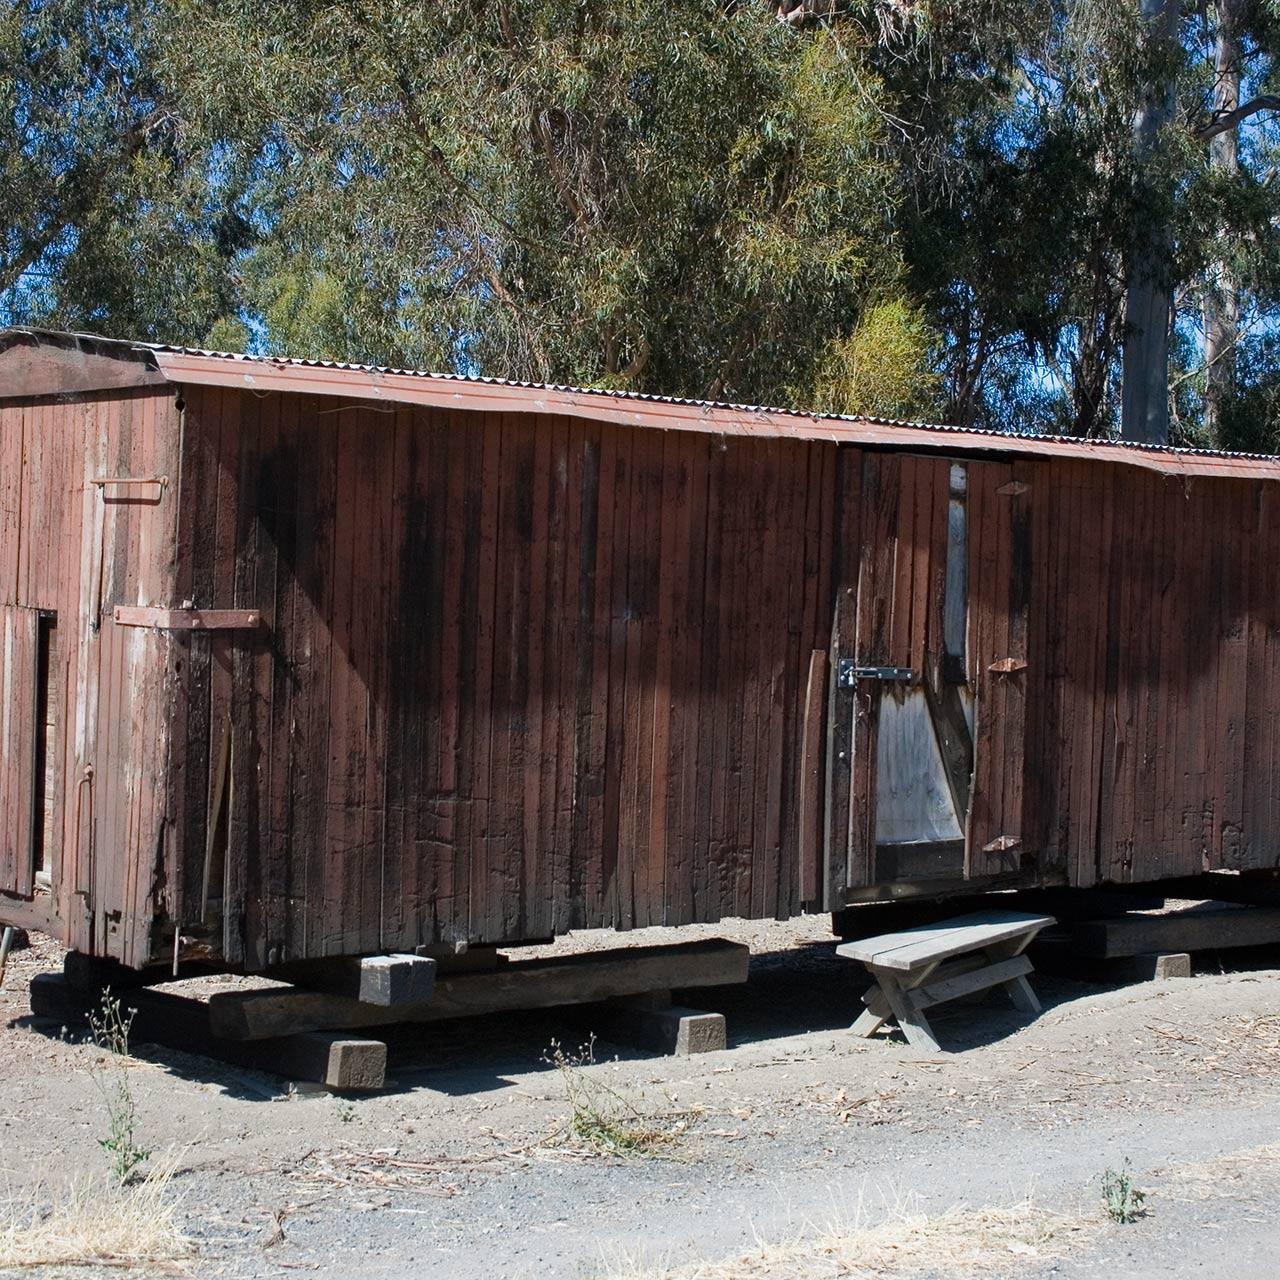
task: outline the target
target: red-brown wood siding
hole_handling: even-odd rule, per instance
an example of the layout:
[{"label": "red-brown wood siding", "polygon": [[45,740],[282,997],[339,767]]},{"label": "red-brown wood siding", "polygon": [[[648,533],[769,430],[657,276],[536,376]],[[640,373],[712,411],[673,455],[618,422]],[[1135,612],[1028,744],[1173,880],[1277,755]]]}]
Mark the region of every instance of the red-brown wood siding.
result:
[{"label": "red-brown wood siding", "polygon": [[[788,914],[798,908],[802,733],[810,656],[844,626],[862,659],[921,667],[939,663],[949,461],[796,442],[711,439],[562,419],[354,405],[211,390],[191,394],[185,472],[199,481],[186,507],[177,595],[205,607],[259,607],[263,631],[214,639],[206,677],[194,650],[188,671],[184,847],[204,849],[209,780],[228,715],[232,725],[225,941],[227,959],[245,964],[458,938],[478,942],[541,937],[569,929]],[[1233,690],[1253,672],[1265,683],[1271,629],[1254,559],[1226,567],[1222,548],[1269,536],[1264,487],[1058,460],[969,463],[969,661],[979,703],[969,872],[1094,882],[1266,861],[1271,814],[1257,815],[1271,748],[1269,717],[1248,719]],[[843,822],[849,855],[827,859],[828,903],[870,882],[866,835],[875,822],[864,792],[828,813],[827,849]],[[882,579],[893,586],[881,609],[857,593]]]},{"label": "red-brown wood siding", "polygon": [[0,816],[0,890],[25,898],[33,894],[35,847],[39,615],[35,610],[9,605],[0,605]]},{"label": "red-brown wood siding", "polygon": [[1273,710],[1280,688],[1276,641],[1280,620],[1275,564],[1280,544],[1276,489],[1268,483],[1157,477],[1117,467],[1037,465],[1036,501],[1047,501],[1050,543],[1036,591],[1035,609],[1047,611],[1043,739],[1039,745],[1039,822],[1050,865],[1061,866],[1071,883],[1150,880],[1222,868],[1275,867],[1280,860],[1280,807],[1276,803]]},{"label": "red-brown wood siding", "polygon": [[[18,889],[17,897],[0,897],[0,915],[47,924],[73,946],[140,965],[151,955],[153,917],[169,911],[162,784],[167,768],[166,638],[158,632],[115,625],[114,605],[168,605],[174,540],[179,419],[171,388],[99,394],[91,398],[0,402],[0,603],[26,613],[33,644],[37,633],[34,610],[56,615],[58,643],[50,646],[49,684],[56,697],[47,736],[47,814],[51,888],[6,880],[0,888]],[[167,475],[168,486],[97,485],[95,479]],[[35,681],[35,663],[23,678]],[[35,703],[23,701],[24,717]]]},{"label": "red-brown wood siding", "polygon": [[974,775],[967,835],[967,873],[972,876],[1000,875],[1018,871],[1025,856],[1037,852],[1025,839],[1024,793],[1029,764],[1036,758],[1027,741],[1031,580],[1033,576],[1032,511],[1038,499],[1028,465],[978,462],[967,465],[968,594],[968,675],[975,702]]},{"label": "red-brown wood siding", "polygon": [[177,597],[207,608],[260,608],[262,630],[174,641],[191,647],[180,700],[186,771],[173,775],[189,915],[205,855],[210,787],[225,715],[232,723],[223,943],[228,960],[256,966],[287,958],[408,946],[445,938],[480,942],[546,936],[578,926],[675,924],[730,915],[788,915],[798,908],[799,769],[804,693],[812,650],[827,646],[833,447],[802,442],[749,442],[551,419],[356,406],[210,390],[190,394]]},{"label": "red-brown wood siding", "polygon": [[[32,882],[28,848],[0,850],[0,920],[46,920],[70,945],[140,964],[171,948],[175,922],[235,966],[460,938],[479,943],[544,937],[570,928],[793,914],[801,903],[801,808],[807,817],[805,887],[834,907],[869,881],[867,797],[804,790],[827,773],[812,744],[873,760],[831,715],[823,738],[814,650],[934,672],[939,662],[949,460],[795,440],[642,429],[578,417],[473,412],[193,387],[181,412],[169,387],[0,404],[0,605],[39,643],[33,610],[56,614],[48,804],[51,892]],[[1177,476],[1090,459],[969,460],[969,658],[980,704],[969,870],[1087,884],[1278,864],[1280,853],[1276,705],[1280,698],[1280,491],[1272,480]],[[116,604],[174,609],[185,606],[260,611],[258,631],[168,632],[113,622]],[[163,476],[167,486],[99,488],[95,478]],[[18,747],[25,760],[36,703],[24,686]],[[0,787],[27,797],[32,779],[9,771]],[[990,672],[991,662],[1026,659],[1025,671]],[[1001,835],[1021,843],[974,856]]]}]

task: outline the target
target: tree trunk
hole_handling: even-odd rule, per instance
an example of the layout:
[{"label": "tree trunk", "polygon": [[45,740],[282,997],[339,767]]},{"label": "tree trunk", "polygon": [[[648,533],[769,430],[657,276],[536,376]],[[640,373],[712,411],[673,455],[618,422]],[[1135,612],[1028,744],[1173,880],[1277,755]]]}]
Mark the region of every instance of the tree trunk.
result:
[{"label": "tree trunk", "polygon": [[[1214,443],[1219,443],[1222,404],[1234,386],[1240,311],[1238,284],[1231,262],[1222,259],[1209,265],[1203,299],[1204,352],[1206,375],[1204,422]],[[1241,74],[1239,23],[1242,0],[1217,0],[1217,17],[1213,117],[1238,109]],[[1238,173],[1238,131],[1235,125],[1209,139],[1209,165],[1220,177],[1230,180]]]},{"label": "tree trunk", "polygon": [[1150,198],[1137,220],[1144,225],[1134,228],[1127,271],[1121,434],[1125,440],[1157,444],[1168,442],[1168,358],[1171,299],[1170,263],[1172,242],[1164,195],[1158,188],[1151,167],[1161,128],[1172,117],[1173,91],[1168,72],[1173,47],[1177,38],[1178,0],[1138,0],[1144,27],[1144,42],[1157,70],[1144,92],[1134,120],[1134,146],[1143,188]]}]

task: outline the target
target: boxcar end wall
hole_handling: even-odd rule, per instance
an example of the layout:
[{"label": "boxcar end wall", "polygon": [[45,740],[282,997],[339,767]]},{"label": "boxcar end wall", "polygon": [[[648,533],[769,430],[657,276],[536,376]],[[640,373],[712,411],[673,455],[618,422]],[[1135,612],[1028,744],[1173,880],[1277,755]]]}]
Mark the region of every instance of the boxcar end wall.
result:
[{"label": "boxcar end wall", "polygon": [[23,337],[0,349],[0,806],[0,919],[43,925],[75,947],[137,965],[197,956],[237,969],[446,941],[517,942],[579,929],[787,915],[911,889],[1158,879],[1213,868],[1277,865],[1274,706],[1280,690],[1275,568],[1280,539],[1275,463],[1017,444],[975,434],[872,431],[845,441],[803,423],[756,434],[750,412],[674,406],[665,430],[618,421],[617,398],[513,389],[499,409],[452,390],[433,405],[387,400],[387,379],[370,374],[289,390],[289,366],[184,354],[186,376],[152,350]]}]

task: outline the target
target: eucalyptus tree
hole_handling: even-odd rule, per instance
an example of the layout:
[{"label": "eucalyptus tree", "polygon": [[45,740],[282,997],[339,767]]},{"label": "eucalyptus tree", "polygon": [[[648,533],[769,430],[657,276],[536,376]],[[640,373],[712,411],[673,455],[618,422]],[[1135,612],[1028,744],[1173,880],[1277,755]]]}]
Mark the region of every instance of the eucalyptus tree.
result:
[{"label": "eucalyptus tree", "polygon": [[256,135],[258,179],[251,196],[264,235],[244,267],[266,346],[498,374],[754,401],[823,397],[846,409],[858,383],[843,377],[864,316],[897,320],[902,381],[885,371],[894,407],[915,410],[931,350],[902,292],[903,271],[894,222],[897,185],[875,71],[866,53],[824,22],[800,32],[763,3],[518,0],[436,6],[291,0],[282,4],[181,4],[171,62],[213,137],[240,149]]},{"label": "eucalyptus tree", "polygon": [[979,6],[937,0],[679,0],[491,0],[433,7],[406,0],[216,0],[9,0],[0,17],[0,317],[174,340],[691,395],[942,417],[964,424],[1105,436],[1137,422],[1159,439],[1166,404],[1177,440],[1267,446],[1280,423],[1275,334],[1280,331],[1280,216],[1273,84],[1277,0],[990,0]]},{"label": "eucalyptus tree", "polygon": [[899,220],[910,287],[938,331],[944,410],[955,421],[1153,440],[1173,438],[1192,443],[1265,442],[1251,422],[1269,402],[1270,336],[1277,327],[1280,203],[1273,156],[1275,0],[1126,0],[1039,0],[966,6],[923,0],[891,6],[902,21],[881,43],[882,102],[897,122],[903,196]]},{"label": "eucalyptus tree", "polygon": [[155,40],[165,18],[158,0],[9,0],[0,12],[0,322],[55,324],[73,328],[107,327],[141,337],[196,338],[230,305],[235,291],[230,269],[244,238],[185,126],[179,98],[166,87]]}]

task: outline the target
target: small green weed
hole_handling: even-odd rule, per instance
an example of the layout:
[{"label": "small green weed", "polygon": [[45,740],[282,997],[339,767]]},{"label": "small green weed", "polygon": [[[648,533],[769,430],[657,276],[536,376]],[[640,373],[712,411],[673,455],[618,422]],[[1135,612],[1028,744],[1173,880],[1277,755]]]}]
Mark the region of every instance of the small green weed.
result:
[{"label": "small green weed", "polygon": [[544,1058],[560,1072],[570,1109],[569,1130],[574,1137],[605,1153],[622,1156],[653,1156],[674,1145],[688,1127],[688,1115],[676,1113],[653,1113],[645,1106],[642,1097],[634,1100],[584,1068],[594,1065],[594,1035],[576,1054],[568,1055],[555,1040]]},{"label": "small green weed", "polygon": [[[151,1156],[151,1152],[139,1145],[137,1137],[137,1110],[126,1068],[121,1061],[116,1061],[114,1067],[91,1072],[92,1077],[103,1097],[107,1111],[108,1134],[99,1140],[99,1145],[107,1155],[112,1175],[120,1186],[127,1184]],[[95,1045],[117,1060],[129,1057],[129,1038],[134,1011],[123,1012],[119,1000],[106,989],[103,994],[99,1010],[89,1015],[90,1032]]]},{"label": "small green weed", "polygon": [[1146,1194],[1135,1186],[1130,1171],[1130,1165],[1127,1157],[1120,1170],[1106,1169],[1101,1178],[1102,1195],[1107,1214],[1118,1224],[1127,1225],[1136,1221],[1145,1214],[1144,1206]]}]

